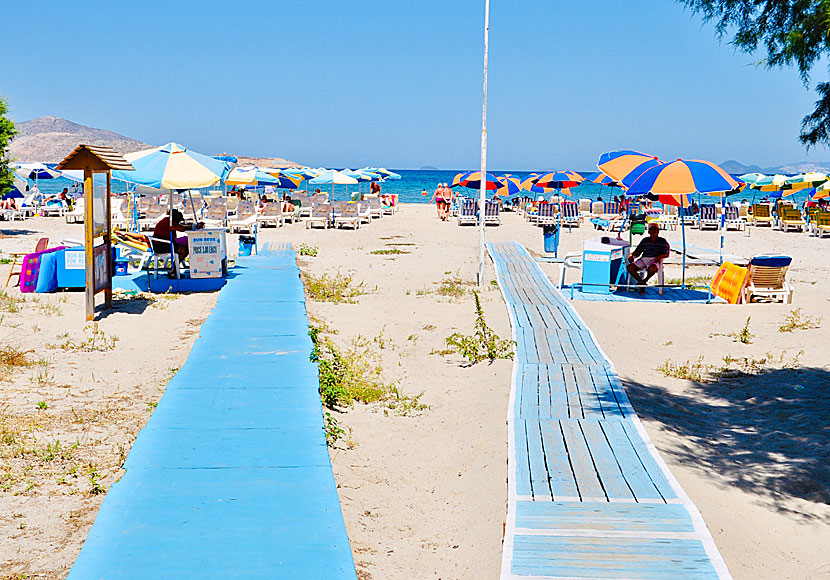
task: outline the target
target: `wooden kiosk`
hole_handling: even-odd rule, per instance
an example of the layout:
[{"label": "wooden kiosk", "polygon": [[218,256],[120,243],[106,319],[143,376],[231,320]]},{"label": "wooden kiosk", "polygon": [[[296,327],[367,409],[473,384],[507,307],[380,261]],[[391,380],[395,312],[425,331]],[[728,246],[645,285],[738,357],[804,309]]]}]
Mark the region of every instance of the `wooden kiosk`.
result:
[{"label": "wooden kiosk", "polygon": [[[57,170],[84,170],[84,193],[85,213],[84,217],[85,239],[85,272],[86,320],[93,320],[95,307],[95,294],[104,290],[106,310],[112,307],[112,280],[113,272],[111,236],[111,171],[115,169],[130,171],[135,169],[121,154],[109,147],[80,144],[57,166]],[[97,173],[106,173],[106,188],[104,192],[95,193],[93,176]]]}]

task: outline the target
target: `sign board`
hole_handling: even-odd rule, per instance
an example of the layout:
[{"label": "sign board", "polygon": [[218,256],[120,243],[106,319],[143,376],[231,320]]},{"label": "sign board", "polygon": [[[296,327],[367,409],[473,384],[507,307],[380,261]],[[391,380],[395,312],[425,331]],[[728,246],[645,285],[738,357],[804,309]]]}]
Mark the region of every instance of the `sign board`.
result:
[{"label": "sign board", "polygon": [[222,278],[224,265],[227,255],[224,229],[201,229],[187,232],[189,248],[189,265],[191,278]]},{"label": "sign board", "polygon": [[110,255],[111,251],[109,242],[96,246],[93,250],[93,266],[94,288],[95,293],[99,292],[108,288],[111,280],[110,271]]},{"label": "sign board", "polygon": [[76,251],[64,252],[64,265],[67,270],[83,270],[85,267],[85,256],[84,252]]}]

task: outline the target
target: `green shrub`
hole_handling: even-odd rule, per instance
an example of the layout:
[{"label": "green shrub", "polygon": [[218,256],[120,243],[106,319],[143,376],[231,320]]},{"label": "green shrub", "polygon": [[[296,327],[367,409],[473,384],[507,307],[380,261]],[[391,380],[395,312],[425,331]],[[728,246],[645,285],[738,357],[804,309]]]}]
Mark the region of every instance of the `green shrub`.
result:
[{"label": "green shrub", "polygon": [[512,359],[514,355],[514,341],[506,339],[500,339],[496,334],[486,323],[478,292],[473,291],[476,314],[475,332],[471,335],[466,336],[459,333],[454,333],[445,339],[446,345],[466,359],[472,365],[487,359],[491,362],[501,358]]}]

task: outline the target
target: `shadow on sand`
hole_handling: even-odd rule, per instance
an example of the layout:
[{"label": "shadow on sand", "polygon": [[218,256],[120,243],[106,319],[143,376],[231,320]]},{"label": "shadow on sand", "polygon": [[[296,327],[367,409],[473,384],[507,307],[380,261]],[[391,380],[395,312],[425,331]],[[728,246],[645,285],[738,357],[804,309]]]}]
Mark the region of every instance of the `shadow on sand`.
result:
[{"label": "shadow on sand", "polygon": [[712,383],[691,383],[692,388],[679,395],[657,385],[646,385],[631,381],[623,381],[632,403],[641,419],[657,421],[667,430],[683,437],[687,444],[664,452],[687,464],[718,474],[745,491],[759,495],[779,510],[793,512],[781,502],[786,499],[795,498],[830,505],[830,372],[826,368],[802,368],[768,369],[752,375],[745,375]]}]

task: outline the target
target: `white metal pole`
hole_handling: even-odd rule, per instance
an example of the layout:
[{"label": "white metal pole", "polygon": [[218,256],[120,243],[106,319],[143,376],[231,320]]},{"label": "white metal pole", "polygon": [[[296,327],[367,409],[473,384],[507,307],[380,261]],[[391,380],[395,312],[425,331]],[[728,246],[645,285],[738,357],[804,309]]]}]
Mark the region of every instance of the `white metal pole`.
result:
[{"label": "white metal pole", "polygon": [[478,279],[478,285],[482,286],[484,282],[485,248],[485,221],[487,158],[487,131],[486,127],[487,115],[488,58],[489,20],[489,0],[485,0],[484,52],[483,81],[483,98],[482,121],[481,148],[481,176],[479,208],[480,248]]}]

